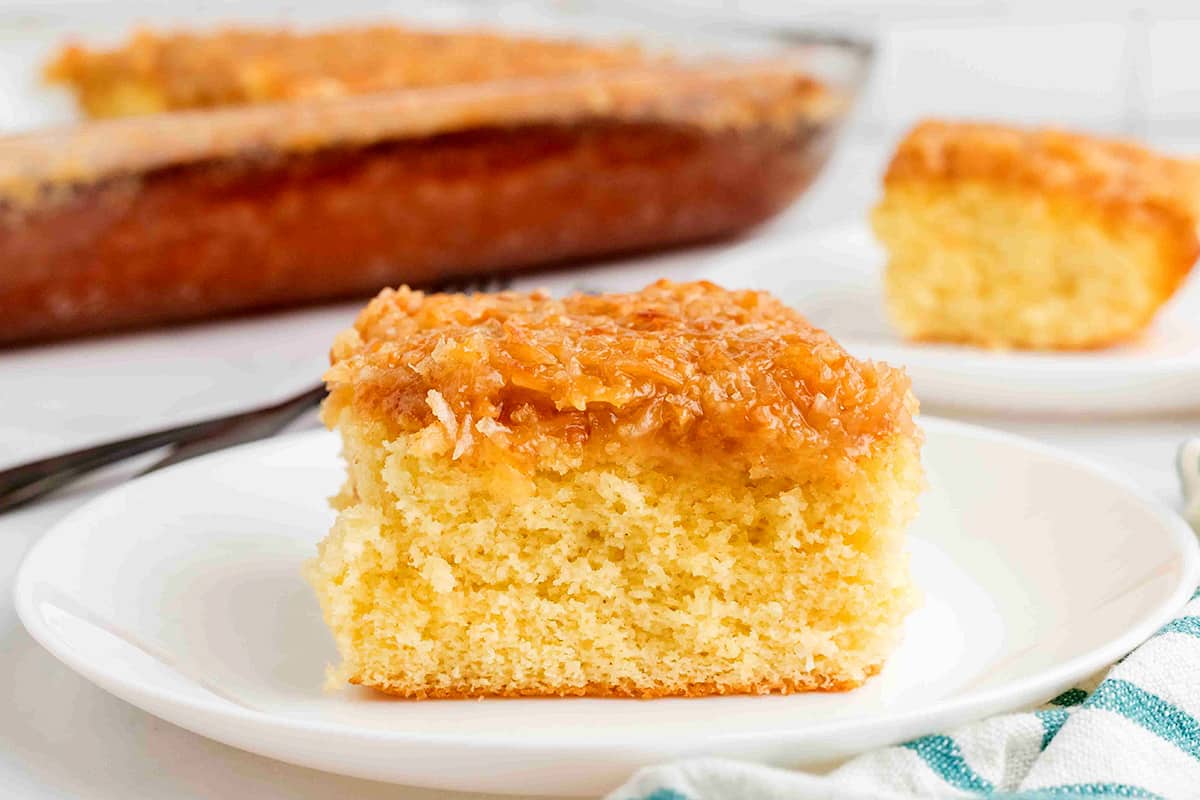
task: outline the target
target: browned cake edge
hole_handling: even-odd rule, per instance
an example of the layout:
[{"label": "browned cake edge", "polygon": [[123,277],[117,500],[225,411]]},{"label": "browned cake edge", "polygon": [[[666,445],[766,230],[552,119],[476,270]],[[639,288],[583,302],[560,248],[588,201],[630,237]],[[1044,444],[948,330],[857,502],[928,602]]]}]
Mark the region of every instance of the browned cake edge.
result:
[{"label": "browned cake edge", "polygon": [[431,689],[423,686],[405,688],[393,683],[382,684],[365,681],[361,676],[351,676],[347,682],[391,696],[409,699],[446,699],[548,697],[582,697],[651,699],[673,697],[700,697],[726,695],[749,695],[788,694],[808,692],[842,692],[857,689],[882,669],[881,663],[868,667],[863,681],[827,680],[818,676],[756,683],[728,684],[713,682],[688,683],[675,686],[627,685],[603,685],[592,683],[582,686],[563,686],[549,691],[541,689],[525,691],[480,692],[464,685],[448,689]]}]

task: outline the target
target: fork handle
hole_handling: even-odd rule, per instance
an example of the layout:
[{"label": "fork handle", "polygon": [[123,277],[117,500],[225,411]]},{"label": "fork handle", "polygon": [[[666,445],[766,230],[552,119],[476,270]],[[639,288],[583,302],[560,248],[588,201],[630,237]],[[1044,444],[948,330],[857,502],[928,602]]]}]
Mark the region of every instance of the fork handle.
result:
[{"label": "fork handle", "polygon": [[94,446],[16,466],[0,471],[0,512],[7,511],[66,485],[97,469],[188,438],[204,435],[219,426],[217,421],[206,421],[157,431],[147,434]]},{"label": "fork handle", "polygon": [[318,387],[276,404],[199,422],[168,428],[19,465],[0,471],[0,513],[16,508],[66,485],[97,469],[164,446],[193,442],[240,425],[265,418],[284,416],[293,418],[298,409],[315,404],[324,394],[324,387]]}]

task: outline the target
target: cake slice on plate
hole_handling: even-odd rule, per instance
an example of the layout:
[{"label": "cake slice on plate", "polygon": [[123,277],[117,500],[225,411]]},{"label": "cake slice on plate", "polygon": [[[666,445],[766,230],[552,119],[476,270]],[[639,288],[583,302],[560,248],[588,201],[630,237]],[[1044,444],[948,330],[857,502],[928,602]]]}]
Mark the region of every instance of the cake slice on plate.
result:
[{"label": "cake slice on plate", "polygon": [[342,436],[349,476],[335,503],[338,517],[309,571],[343,660],[335,677],[405,697],[588,695],[645,697],[850,689],[877,672],[897,643],[904,618],[914,605],[904,538],[922,483],[915,401],[902,371],[850,357],[835,341],[767,294],[663,281],[636,293],[551,299],[547,294],[427,295],[406,289],[384,291],[334,343],[324,418]]},{"label": "cake slice on plate", "polygon": [[996,348],[1061,349],[1099,348],[1127,340],[1141,332],[1183,281],[1200,253],[1200,164],[1155,154],[1135,144],[1050,130],[1027,130],[997,125],[931,121],[918,125],[901,143],[884,177],[884,197],[873,213],[872,226],[889,253],[884,282],[888,311],[901,332],[910,339],[967,343]]}]

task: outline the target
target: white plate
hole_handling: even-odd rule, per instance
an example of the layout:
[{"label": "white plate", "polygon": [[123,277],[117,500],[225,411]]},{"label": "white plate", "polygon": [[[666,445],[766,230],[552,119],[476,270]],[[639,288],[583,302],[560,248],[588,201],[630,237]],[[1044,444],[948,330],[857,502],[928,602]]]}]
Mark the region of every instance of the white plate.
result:
[{"label": "white plate", "polygon": [[1195,537],[1176,515],[1096,468],[1036,443],[971,427],[926,418],[929,488],[912,531],[913,564],[926,602],[911,618],[903,645],[877,679],[853,693],[640,701],[600,699],[398,701],[360,691],[322,692],[323,669],[335,653],[300,569],[331,520],[325,501],[342,479],[336,438],[322,431],[293,435],[204,457],[129,483],[99,498],[62,521],[31,550],[16,579],[16,607],[28,631],[63,662],[114,694],[175,724],[238,747],[301,765],[375,779],[449,789],[531,793],[594,794],[615,786],[637,766],[685,755],[714,754],[786,765],[813,764],[951,726],[971,718],[1046,699],[1126,653],[1158,627],[1185,601],[1199,574]]},{"label": "white plate", "polygon": [[1148,332],[1136,342],[1104,351],[1051,353],[997,352],[964,346],[910,343],[900,338],[891,327],[884,312],[880,277],[885,255],[864,225],[850,225],[807,234],[763,246],[752,242],[712,261],[702,277],[728,287],[767,289],[829,331],[852,353],[906,367],[921,401],[940,406],[1010,411],[1134,413],[1200,408],[1200,279],[1192,279],[1161,312]]}]

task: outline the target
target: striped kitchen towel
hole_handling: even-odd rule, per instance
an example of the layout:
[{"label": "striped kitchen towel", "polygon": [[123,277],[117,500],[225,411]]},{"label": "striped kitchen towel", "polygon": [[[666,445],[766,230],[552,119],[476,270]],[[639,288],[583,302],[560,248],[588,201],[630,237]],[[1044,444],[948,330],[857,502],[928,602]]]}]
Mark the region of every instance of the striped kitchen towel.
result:
[{"label": "striped kitchen towel", "polygon": [[[834,800],[967,797],[1042,800],[1054,798],[1200,798],[1200,595],[1198,591],[1177,617],[1106,673],[1030,711],[998,716],[857,757],[827,775],[820,776],[712,758],[693,759],[642,770],[608,800]],[[1180,450],[1179,467],[1188,519],[1200,533],[1200,439],[1193,439]]]}]

